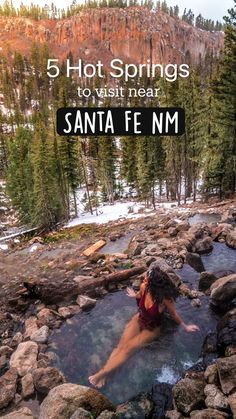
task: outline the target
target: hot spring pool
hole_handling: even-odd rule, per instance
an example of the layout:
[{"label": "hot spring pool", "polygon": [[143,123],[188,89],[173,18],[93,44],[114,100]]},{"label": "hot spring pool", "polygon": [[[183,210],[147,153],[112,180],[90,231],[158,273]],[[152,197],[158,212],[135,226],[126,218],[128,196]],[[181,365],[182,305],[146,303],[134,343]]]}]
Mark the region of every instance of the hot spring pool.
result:
[{"label": "hot spring pool", "polygon": [[[156,341],[134,354],[120,369],[113,373],[102,392],[106,395],[116,404],[122,403],[140,392],[150,391],[154,381],[174,383],[180,376],[184,369],[188,368],[198,360],[204,338],[208,332],[215,329],[217,318],[216,314],[208,307],[208,297],[202,295],[201,300],[202,305],[198,308],[192,307],[190,299],[179,298],[176,303],[177,309],[187,323],[195,323],[199,325],[201,332],[193,333],[186,333],[170,319],[164,318],[160,338]],[[67,381],[84,385],[89,385],[88,376],[96,372],[104,363],[118,342],[125,325],[137,311],[136,301],[126,296],[125,290],[106,295],[102,300],[98,300],[96,306],[89,312],[84,312],[73,317],[63,324],[61,328],[53,333],[50,338],[50,352],[54,352],[54,359],[53,364],[65,374]],[[202,257],[206,269],[219,270],[224,268],[236,271],[236,252],[221,244],[216,244],[212,253]],[[187,265],[177,272],[190,287],[198,288],[199,274]]]}]

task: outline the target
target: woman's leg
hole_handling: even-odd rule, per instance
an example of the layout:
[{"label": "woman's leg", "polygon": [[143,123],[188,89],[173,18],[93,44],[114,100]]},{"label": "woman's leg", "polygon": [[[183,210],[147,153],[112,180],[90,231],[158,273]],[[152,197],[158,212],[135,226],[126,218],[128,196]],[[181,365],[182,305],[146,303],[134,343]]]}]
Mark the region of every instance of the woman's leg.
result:
[{"label": "woman's leg", "polygon": [[[116,348],[114,348],[107,361],[106,364],[115,356],[117,355],[123,345],[126,345],[127,342],[134,337],[140,333],[140,330],[138,320],[139,315],[137,312],[132,318],[126,326],[121,337],[119,342]],[[106,384],[105,383],[105,380],[104,378],[102,385]],[[92,375],[90,378],[89,376],[89,382],[91,377],[93,377]]]},{"label": "woman's leg", "polygon": [[90,377],[89,378],[90,383],[98,387],[104,386],[105,379],[108,374],[123,364],[131,355],[134,351],[151,342],[160,335],[160,330],[161,329],[157,328],[152,331],[145,329],[124,344],[120,346],[118,350],[110,357],[103,368],[96,374]]}]

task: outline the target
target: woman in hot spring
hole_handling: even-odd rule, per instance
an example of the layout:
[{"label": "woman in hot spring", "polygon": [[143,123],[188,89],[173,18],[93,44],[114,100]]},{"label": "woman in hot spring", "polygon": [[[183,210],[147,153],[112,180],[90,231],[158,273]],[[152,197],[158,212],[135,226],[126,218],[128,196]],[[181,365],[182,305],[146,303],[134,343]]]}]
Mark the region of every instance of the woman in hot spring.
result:
[{"label": "woman in hot spring", "polygon": [[166,273],[161,271],[157,263],[153,263],[146,274],[140,288],[139,292],[135,293],[133,289],[127,288],[127,295],[131,297],[136,297],[138,306],[138,313],[134,315],[125,328],[117,347],[113,351],[104,366],[95,374],[89,377],[90,383],[99,388],[104,385],[109,374],[124,363],[136,350],[148,344],[160,336],[160,328],[164,311],[166,308],[174,320],[187,332],[194,332],[199,331],[199,327],[194,324],[186,324],[177,312],[175,306],[175,301],[178,295],[178,291],[171,281]]}]

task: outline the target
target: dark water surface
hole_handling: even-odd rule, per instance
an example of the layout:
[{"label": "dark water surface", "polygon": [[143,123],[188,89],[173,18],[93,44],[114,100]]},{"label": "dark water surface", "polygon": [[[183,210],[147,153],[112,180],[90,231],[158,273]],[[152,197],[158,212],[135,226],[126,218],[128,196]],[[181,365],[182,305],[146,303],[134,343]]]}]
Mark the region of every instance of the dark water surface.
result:
[{"label": "dark water surface", "polygon": [[[208,332],[215,329],[217,318],[216,314],[209,309],[208,298],[204,295],[201,299],[201,308],[192,307],[190,299],[180,298],[176,301],[177,310],[187,323],[195,323],[199,325],[200,332],[188,334],[167,317],[163,321],[160,338],[156,341],[134,354],[120,369],[113,373],[107,384],[102,390],[115,404],[123,402],[142,391],[150,391],[154,380],[173,383],[179,378],[184,369],[188,368],[198,360],[204,338]],[[138,311],[135,300],[126,296],[125,290],[106,295],[102,300],[97,301],[95,308],[90,311],[79,314],[70,319],[58,330],[51,335],[49,352],[53,352],[55,358],[53,364],[63,371],[68,381],[81,384],[88,385],[88,376],[96,372],[104,363],[117,343],[125,326],[132,316]],[[212,253],[203,257],[206,269],[231,269],[236,271],[236,252],[221,244],[216,244]],[[198,288],[199,274],[186,264],[183,269],[176,271],[191,288]]]}]

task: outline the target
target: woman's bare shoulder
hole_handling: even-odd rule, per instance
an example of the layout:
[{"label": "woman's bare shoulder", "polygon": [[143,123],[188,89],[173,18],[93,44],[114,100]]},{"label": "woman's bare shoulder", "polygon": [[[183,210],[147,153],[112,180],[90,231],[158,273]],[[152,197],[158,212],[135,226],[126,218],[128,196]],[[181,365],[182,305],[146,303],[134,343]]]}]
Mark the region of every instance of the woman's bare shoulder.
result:
[{"label": "woman's bare shoulder", "polygon": [[146,284],[142,283],[140,286],[140,290],[142,296],[143,295],[146,289]]},{"label": "woman's bare shoulder", "polygon": [[172,298],[165,298],[164,300],[163,298],[163,303],[166,307],[170,307],[170,308],[175,306],[174,301]]}]

